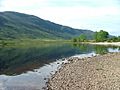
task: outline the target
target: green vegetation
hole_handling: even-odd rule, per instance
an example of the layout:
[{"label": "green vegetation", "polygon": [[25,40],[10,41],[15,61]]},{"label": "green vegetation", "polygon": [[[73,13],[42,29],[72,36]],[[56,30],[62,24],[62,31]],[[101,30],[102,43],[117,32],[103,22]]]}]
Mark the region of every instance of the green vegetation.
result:
[{"label": "green vegetation", "polygon": [[95,33],[94,38],[96,42],[103,42],[107,40],[109,36],[109,33],[105,31],[101,30],[100,31]]},{"label": "green vegetation", "polygon": [[79,41],[82,42],[86,41],[87,38],[86,37],[84,34],[81,34],[79,38]]},{"label": "green vegetation", "polygon": [[68,40],[56,40],[42,39],[23,39],[17,40],[19,39],[15,39],[13,40],[0,40],[0,47],[20,47],[31,46],[31,47],[35,46],[44,45],[45,44],[46,46],[46,43],[52,44],[57,43],[70,43],[70,41]]},{"label": "green vegetation", "polygon": [[98,42],[102,42],[106,41],[111,42],[120,42],[120,36],[116,37],[117,36],[110,36],[109,33],[103,30],[98,31],[100,32],[95,32],[95,33],[89,30],[78,29],[74,29],[70,27],[65,26],[57,24],[54,23],[46,20],[44,20],[38,17],[32,15],[22,14],[24,13],[12,12],[0,12],[0,45],[6,46],[4,45],[14,44],[14,40],[18,42],[19,39],[19,41],[24,40],[28,40],[28,38],[31,42],[31,40],[35,40],[36,42],[36,39],[43,40],[47,40],[47,39],[52,41],[53,40],[67,40],[72,39],[73,42],[92,42],[90,41]]},{"label": "green vegetation", "polygon": [[117,36],[114,36],[110,38],[106,41],[111,42],[120,42],[120,36],[116,37]]},{"label": "green vegetation", "polygon": [[78,37],[72,39],[74,40],[71,41],[76,42],[83,42],[87,41],[87,39],[86,35],[82,34]]},{"label": "green vegetation", "polygon": [[88,37],[86,38],[93,38],[93,34],[95,33],[89,30],[78,29],[74,29],[69,27],[57,24],[54,23],[46,20],[44,20],[38,17],[31,15],[24,14],[16,12],[1,12],[0,15],[0,40],[7,39],[49,39],[53,40],[54,38],[54,40],[63,39],[69,39],[79,36],[80,34],[84,34]]},{"label": "green vegetation", "polygon": [[108,37],[110,36],[108,32],[101,30],[100,31],[95,33],[94,38],[95,41],[98,42],[120,42],[120,36],[117,37],[115,36]]},{"label": "green vegetation", "polygon": [[86,36],[87,35],[82,34],[78,37],[72,39],[73,42],[120,42],[120,36],[116,37],[117,36],[110,36],[109,33],[103,30],[98,31],[100,32],[95,32],[94,37],[94,39],[92,40],[87,39]]}]

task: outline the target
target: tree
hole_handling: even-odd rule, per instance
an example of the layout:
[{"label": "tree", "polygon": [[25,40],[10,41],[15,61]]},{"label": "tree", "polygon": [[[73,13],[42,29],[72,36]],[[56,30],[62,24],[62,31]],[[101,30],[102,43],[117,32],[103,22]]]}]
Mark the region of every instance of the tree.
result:
[{"label": "tree", "polygon": [[100,42],[106,41],[109,35],[109,33],[105,31],[101,30],[99,32],[95,32],[94,39],[95,37],[95,41]]},{"label": "tree", "polygon": [[118,40],[120,43],[120,36],[118,36]]},{"label": "tree", "polygon": [[79,37],[79,41],[82,42],[84,42],[86,40],[86,36],[83,34],[82,33]]},{"label": "tree", "polygon": [[77,38],[73,38],[72,42],[73,40],[73,42],[77,42]]},{"label": "tree", "polygon": [[72,39],[73,42],[83,42],[87,40],[86,36],[83,34],[80,35],[80,36]]},{"label": "tree", "polygon": [[111,42],[119,42],[120,40],[120,36],[116,37],[117,36],[114,36],[108,40]]}]

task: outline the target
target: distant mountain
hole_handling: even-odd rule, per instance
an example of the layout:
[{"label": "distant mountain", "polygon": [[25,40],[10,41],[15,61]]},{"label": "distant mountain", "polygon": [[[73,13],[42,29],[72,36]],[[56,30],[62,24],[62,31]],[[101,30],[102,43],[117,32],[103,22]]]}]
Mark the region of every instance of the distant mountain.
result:
[{"label": "distant mountain", "polygon": [[24,14],[22,13],[6,11],[7,12],[0,12],[0,39],[20,39],[29,38],[34,39],[38,38],[43,39],[70,39],[74,37],[81,35],[79,34],[84,34],[88,37],[87,38],[91,39],[93,36],[94,32],[89,30],[77,29],[73,29],[73,28],[61,25],[45,20],[42,19],[38,17],[31,15]]}]

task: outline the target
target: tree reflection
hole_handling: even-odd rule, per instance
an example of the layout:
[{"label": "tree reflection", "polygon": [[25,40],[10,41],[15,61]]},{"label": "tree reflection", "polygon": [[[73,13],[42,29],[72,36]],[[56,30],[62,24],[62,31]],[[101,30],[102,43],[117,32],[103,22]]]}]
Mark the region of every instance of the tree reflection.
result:
[{"label": "tree reflection", "polygon": [[73,44],[73,46],[79,48],[79,50],[83,53],[84,52],[88,52],[86,53],[94,51],[96,54],[105,54],[109,52],[109,49],[113,50],[112,51],[116,50],[116,49],[120,51],[120,47],[116,46],[108,46],[100,45],[96,45],[82,44]]},{"label": "tree reflection", "polygon": [[91,53],[89,52],[93,51],[93,45],[85,44],[75,44],[74,42],[73,47],[74,47],[78,49],[80,49],[78,50],[82,53]]},{"label": "tree reflection", "polygon": [[108,53],[108,47],[104,46],[101,46],[97,45],[95,46],[94,47],[95,53],[98,54],[103,54]]}]

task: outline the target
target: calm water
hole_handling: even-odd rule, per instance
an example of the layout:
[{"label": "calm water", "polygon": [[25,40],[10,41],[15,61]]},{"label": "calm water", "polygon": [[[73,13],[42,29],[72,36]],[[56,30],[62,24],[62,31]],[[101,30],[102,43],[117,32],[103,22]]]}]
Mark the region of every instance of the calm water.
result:
[{"label": "calm water", "polygon": [[51,44],[46,43],[43,45],[32,46],[16,47],[0,47],[0,90],[40,90],[45,86],[46,78],[50,77],[51,74],[49,73],[54,73],[60,66],[61,63],[66,61],[65,60],[64,58],[74,56],[83,57],[87,56],[91,56],[95,54],[102,54],[110,52],[118,52],[120,51],[120,47],[110,46],[106,46],[86,45],[80,44],[82,45],[74,44],[55,44],[51,43]]}]

